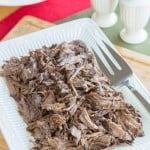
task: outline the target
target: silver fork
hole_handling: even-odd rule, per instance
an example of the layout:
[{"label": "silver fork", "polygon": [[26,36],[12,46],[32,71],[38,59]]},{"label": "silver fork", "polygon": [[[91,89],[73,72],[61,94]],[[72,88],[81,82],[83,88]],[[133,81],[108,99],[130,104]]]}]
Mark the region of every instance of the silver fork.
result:
[{"label": "silver fork", "polygon": [[92,49],[94,53],[98,64],[101,69],[105,74],[111,81],[111,84],[112,86],[125,85],[129,88],[140,101],[143,105],[148,111],[150,114],[150,103],[133,87],[129,85],[129,79],[133,74],[133,72],[129,66],[114,49],[107,44],[103,41],[103,43],[107,49],[118,63],[120,65],[121,69],[118,69],[116,66],[108,56],[109,55],[106,55],[103,49],[98,43],[97,45],[98,47],[101,52],[110,66],[114,73],[115,74],[111,74],[105,66],[105,65],[93,47]]}]

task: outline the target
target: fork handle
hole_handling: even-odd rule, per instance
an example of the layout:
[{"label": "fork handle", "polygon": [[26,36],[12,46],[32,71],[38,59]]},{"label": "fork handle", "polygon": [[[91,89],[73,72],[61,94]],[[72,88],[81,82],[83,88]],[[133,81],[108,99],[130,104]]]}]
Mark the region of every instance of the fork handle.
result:
[{"label": "fork handle", "polygon": [[132,87],[128,87],[138,99],[147,110],[150,114],[150,103],[139,93],[136,89]]}]

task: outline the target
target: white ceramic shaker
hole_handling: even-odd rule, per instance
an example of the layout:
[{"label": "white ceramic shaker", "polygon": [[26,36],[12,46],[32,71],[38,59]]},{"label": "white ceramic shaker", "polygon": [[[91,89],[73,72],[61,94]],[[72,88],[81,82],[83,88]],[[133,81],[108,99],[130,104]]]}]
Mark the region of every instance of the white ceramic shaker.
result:
[{"label": "white ceramic shaker", "polygon": [[113,26],[117,21],[117,15],[114,13],[114,9],[115,11],[117,4],[118,6],[118,0],[91,0],[91,2],[93,6],[93,7],[95,10],[94,14],[92,15],[92,19],[96,21],[96,22],[100,27],[105,28]]},{"label": "white ceramic shaker", "polygon": [[122,21],[125,27],[120,33],[120,36],[122,39],[124,41],[131,44],[136,44],[144,42],[147,39],[148,35],[144,28],[146,25],[149,19],[150,13],[150,0],[120,0],[120,13]]}]

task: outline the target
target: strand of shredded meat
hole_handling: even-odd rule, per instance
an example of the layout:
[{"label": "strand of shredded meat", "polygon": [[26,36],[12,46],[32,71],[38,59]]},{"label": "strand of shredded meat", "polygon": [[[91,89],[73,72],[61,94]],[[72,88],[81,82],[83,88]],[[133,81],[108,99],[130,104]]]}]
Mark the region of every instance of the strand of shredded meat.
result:
[{"label": "strand of shredded meat", "polygon": [[131,144],[135,138],[135,137],[144,135],[142,127],[141,118],[137,110],[132,106],[124,101],[123,95],[110,87],[110,83],[106,76],[96,67],[95,61],[93,55],[88,50],[86,46],[82,41],[77,40],[69,43],[65,42],[53,45],[50,47],[44,47],[35,51],[30,52],[28,56],[19,58],[13,57],[2,66],[1,76],[6,77],[11,96],[15,99],[18,105],[18,109],[27,125],[27,130],[31,133],[34,138],[34,147],[31,149],[38,150],[98,150],[105,149],[118,144],[124,143]]}]

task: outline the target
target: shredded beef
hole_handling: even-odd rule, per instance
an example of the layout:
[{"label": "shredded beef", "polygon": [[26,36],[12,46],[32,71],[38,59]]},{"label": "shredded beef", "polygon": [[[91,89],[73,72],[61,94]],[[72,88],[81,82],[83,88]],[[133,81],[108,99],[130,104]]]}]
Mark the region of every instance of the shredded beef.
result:
[{"label": "shredded beef", "polygon": [[17,102],[19,112],[28,126],[27,129],[31,133],[34,138],[34,147],[31,149],[38,150],[97,150],[106,149],[115,145],[123,143],[131,144],[137,136],[142,136],[144,135],[142,127],[141,118],[138,111],[124,100],[122,93],[116,91],[110,87],[110,82],[107,77],[103,74],[101,70],[97,68],[93,54],[89,52],[85,44],[80,39],[69,43],[65,42],[47,47],[45,46],[29,53],[29,56],[25,56],[20,58],[13,57],[4,64],[0,73],[0,75],[6,77],[10,94]]}]

